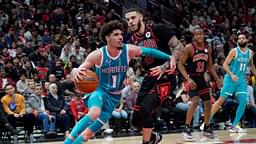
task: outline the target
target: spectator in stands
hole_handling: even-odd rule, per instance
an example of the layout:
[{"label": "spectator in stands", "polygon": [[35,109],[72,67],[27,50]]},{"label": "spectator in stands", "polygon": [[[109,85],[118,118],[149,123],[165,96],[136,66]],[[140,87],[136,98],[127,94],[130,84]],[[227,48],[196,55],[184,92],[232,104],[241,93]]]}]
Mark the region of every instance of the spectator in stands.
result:
[{"label": "spectator in stands", "polygon": [[8,84],[11,84],[15,85],[15,83],[10,77],[6,77],[6,74],[4,69],[2,68],[0,68],[0,90],[3,95],[2,96],[4,95],[4,86],[5,88],[6,84],[10,83]]},{"label": "spectator in stands", "polygon": [[62,63],[62,61],[63,60],[60,59],[56,60],[55,65],[55,67],[51,70],[51,74],[54,74],[56,76],[57,80],[63,80],[64,78],[64,71]]},{"label": "spectator in stands", "polygon": [[33,79],[29,79],[28,82],[28,87],[24,90],[22,94],[27,102],[28,98],[32,95],[30,94],[34,94],[35,84],[34,80]]},{"label": "spectator in stands", "polygon": [[56,118],[56,126],[60,126],[65,133],[65,137],[69,135],[69,133],[71,126],[71,118],[69,114],[69,109],[65,102],[64,97],[61,93],[61,90],[59,86],[55,83],[50,83],[49,88],[49,94],[46,99],[46,109],[49,110],[50,114],[55,116]]},{"label": "spectator in stands", "polygon": [[[5,128],[10,132],[13,137],[13,142],[14,144],[18,144],[18,138],[16,129],[13,128],[9,123],[4,111],[3,106],[1,101],[0,104],[0,129]],[[1,133],[3,131],[1,130],[0,130]]]},{"label": "spectator in stands", "polygon": [[47,81],[43,83],[43,86],[42,95],[47,96],[48,96],[49,92],[49,84],[51,84]]},{"label": "spectator in stands", "polygon": [[28,86],[26,80],[26,74],[24,73],[20,75],[20,79],[16,84],[17,91],[22,94],[25,90],[26,88],[27,90]]},{"label": "spectator in stands", "polygon": [[248,96],[247,99],[247,104],[246,108],[247,114],[251,114],[249,115],[245,115],[246,117],[249,116],[250,119],[248,119],[251,123],[251,127],[255,128],[256,126],[256,106],[253,94],[254,94],[254,92],[253,87],[249,84],[250,78],[250,76],[248,76],[247,79],[248,84],[247,87],[247,93],[248,91],[247,96]]},{"label": "spectator in stands", "polygon": [[42,95],[42,85],[38,83],[35,86],[35,93],[30,96],[28,100],[28,105],[27,112],[29,113],[33,113],[37,119],[41,121],[43,124],[43,131],[46,137],[47,136],[52,136],[56,134],[55,131],[55,122],[56,118],[50,114],[48,110],[46,110],[43,96]]},{"label": "spectator in stands", "polygon": [[128,118],[128,113],[127,113],[125,109],[124,111],[124,97],[121,97],[121,98],[118,105],[114,110],[112,113],[112,117],[114,120],[115,130],[118,131],[119,131],[123,124],[125,125],[126,121]]},{"label": "spectator in stands", "polygon": [[52,83],[57,82],[56,75],[54,74],[50,74],[48,78],[49,83]]},{"label": "spectator in stands", "polygon": [[24,96],[23,96],[19,94],[15,93],[15,88],[12,84],[8,84],[5,86],[5,90],[6,94],[1,100],[2,104],[3,104],[4,110],[7,114],[7,117],[9,122],[12,126],[16,128],[17,121],[20,121],[24,123],[24,127],[27,132],[27,137],[29,137],[31,142],[35,141],[34,140],[32,133],[33,131],[33,127],[35,123],[35,116],[32,114],[27,114],[26,112],[25,105],[25,101]]},{"label": "spectator in stands", "polygon": [[27,60],[23,66],[22,69],[23,67],[23,71],[25,71],[27,78],[30,79],[34,78],[35,74],[36,73],[34,68],[33,67],[31,63],[32,62]]},{"label": "spectator in stands", "polygon": [[16,69],[14,69],[12,61],[7,61],[5,64],[5,72],[6,76],[12,78],[12,81],[13,79],[16,83],[19,79],[18,73]]},{"label": "spectator in stands", "polygon": [[73,96],[73,98],[71,100],[70,105],[70,109],[74,118],[75,123],[79,120],[86,114],[88,113],[88,108],[86,107],[82,98],[82,94],[78,92]]},{"label": "spectator in stands", "polygon": [[64,96],[71,96],[69,97],[75,96],[75,87],[74,83],[71,79],[71,75],[69,74],[67,74],[64,81],[61,82],[62,91],[64,92]]},{"label": "spectator in stands", "polygon": [[135,106],[136,102],[136,101],[140,87],[140,83],[135,81],[136,82],[134,82],[130,85],[126,86],[122,91],[122,97],[123,97],[125,102],[124,103],[124,108],[127,112],[129,116],[129,123],[131,130],[134,130],[135,128],[131,123],[133,111],[133,107]]},{"label": "spectator in stands", "polygon": [[81,49],[80,51],[81,47],[79,42],[75,42],[75,51],[71,53],[73,54],[70,55],[74,55],[76,57],[77,61],[77,65],[80,65],[84,60],[84,55],[82,51],[81,53]]}]

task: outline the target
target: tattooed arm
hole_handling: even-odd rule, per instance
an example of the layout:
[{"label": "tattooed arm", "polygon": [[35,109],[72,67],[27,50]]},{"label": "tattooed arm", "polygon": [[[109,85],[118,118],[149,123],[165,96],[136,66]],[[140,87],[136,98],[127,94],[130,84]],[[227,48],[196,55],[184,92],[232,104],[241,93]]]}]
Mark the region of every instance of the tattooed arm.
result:
[{"label": "tattooed arm", "polygon": [[169,41],[168,44],[170,51],[171,49],[172,55],[176,60],[178,60],[181,54],[184,50],[184,48],[183,44],[179,41],[175,35],[173,35]]}]

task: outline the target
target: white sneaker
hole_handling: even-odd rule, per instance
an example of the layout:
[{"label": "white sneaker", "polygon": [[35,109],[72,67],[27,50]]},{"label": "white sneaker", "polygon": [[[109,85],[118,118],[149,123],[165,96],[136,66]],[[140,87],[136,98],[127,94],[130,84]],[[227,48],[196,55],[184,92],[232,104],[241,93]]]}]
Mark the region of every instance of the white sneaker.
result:
[{"label": "white sneaker", "polygon": [[202,123],[200,127],[200,130],[203,131],[204,129],[204,125],[206,124]]},{"label": "white sneaker", "polygon": [[232,126],[230,130],[229,128],[229,132],[234,133],[247,133],[247,130],[245,129],[240,128],[237,126]]}]

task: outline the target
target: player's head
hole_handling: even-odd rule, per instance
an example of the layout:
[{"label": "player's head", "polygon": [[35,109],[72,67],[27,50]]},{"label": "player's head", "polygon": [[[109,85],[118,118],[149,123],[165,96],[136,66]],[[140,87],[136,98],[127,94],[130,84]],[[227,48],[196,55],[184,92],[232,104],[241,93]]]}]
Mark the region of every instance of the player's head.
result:
[{"label": "player's head", "polygon": [[199,28],[195,28],[193,31],[193,36],[196,43],[203,43],[204,41],[205,36],[204,35],[204,30],[202,28],[198,27]]},{"label": "player's head", "polygon": [[100,34],[101,39],[109,45],[113,47],[115,47],[121,49],[122,47],[123,39],[122,30],[123,28],[122,23],[118,22],[120,21],[114,20],[116,21],[111,21],[105,24],[104,25],[101,29]]},{"label": "player's head", "polygon": [[127,20],[129,30],[132,32],[138,32],[140,30],[141,26],[143,23],[143,16],[140,10],[138,9],[132,8],[128,10],[127,10],[125,14],[126,22]]},{"label": "player's head", "polygon": [[238,41],[237,42],[238,46],[243,48],[247,45],[248,41],[248,40],[245,34],[239,34],[238,37]]}]

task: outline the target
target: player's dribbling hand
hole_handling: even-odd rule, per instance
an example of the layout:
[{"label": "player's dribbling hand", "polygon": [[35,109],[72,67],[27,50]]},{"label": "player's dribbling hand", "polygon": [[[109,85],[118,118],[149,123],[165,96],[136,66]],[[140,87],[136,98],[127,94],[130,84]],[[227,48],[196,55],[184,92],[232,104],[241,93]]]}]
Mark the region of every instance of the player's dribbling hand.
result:
[{"label": "player's dribbling hand", "polygon": [[231,78],[234,82],[238,81],[239,78],[235,75],[233,74],[232,73]]},{"label": "player's dribbling hand", "polygon": [[176,61],[175,57],[171,57],[170,61],[170,65],[168,70],[166,71],[168,74],[172,74],[176,69],[176,65],[177,61]]},{"label": "player's dribbling hand", "polygon": [[78,81],[82,79],[83,79],[83,77],[85,73],[82,71],[86,71],[86,69],[73,68],[71,72],[71,78],[72,80],[77,82]]}]

